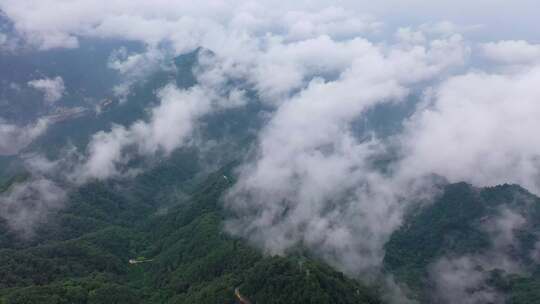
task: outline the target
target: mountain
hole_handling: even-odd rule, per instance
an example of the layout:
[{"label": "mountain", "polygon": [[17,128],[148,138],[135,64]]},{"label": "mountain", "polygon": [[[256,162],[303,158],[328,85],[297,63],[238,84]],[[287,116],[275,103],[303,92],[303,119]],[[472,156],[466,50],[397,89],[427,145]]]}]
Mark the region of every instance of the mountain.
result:
[{"label": "mountain", "polygon": [[[113,183],[94,183],[77,190],[71,197],[66,208],[51,216],[51,220],[40,229],[32,240],[22,244],[8,240],[1,243],[0,256],[0,269],[3,275],[0,281],[0,303],[236,303],[235,289],[254,303],[381,303],[377,291],[332,269],[320,261],[300,256],[281,257],[264,255],[241,240],[227,235],[222,230],[224,213],[218,197],[231,185],[226,177],[231,173],[226,168],[211,174],[200,182],[193,182],[194,168],[177,166],[171,161],[165,166],[158,167],[138,177],[133,185],[121,185]],[[1,225],[3,235],[9,235],[6,227]]]},{"label": "mountain", "polygon": [[[406,219],[400,229],[394,232],[385,247],[386,253],[384,260],[385,269],[410,288],[420,302],[435,303],[444,300],[433,291],[437,289],[437,279],[447,279],[453,276],[462,281],[454,284],[462,295],[472,297],[476,294],[496,294],[505,299],[507,303],[539,303],[540,266],[538,260],[540,229],[540,199],[517,185],[503,185],[485,188],[476,188],[464,182],[445,186],[434,202],[426,206],[417,206]],[[455,291],[449,289],[444,292],[449,294]],[[459,286],[462,282],[467,286]]]}]

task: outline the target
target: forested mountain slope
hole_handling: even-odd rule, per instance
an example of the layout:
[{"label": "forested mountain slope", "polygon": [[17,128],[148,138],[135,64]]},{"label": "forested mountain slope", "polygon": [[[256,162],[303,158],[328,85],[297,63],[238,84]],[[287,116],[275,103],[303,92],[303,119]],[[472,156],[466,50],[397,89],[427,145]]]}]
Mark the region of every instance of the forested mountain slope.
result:
[{"label": "forested mountain slope", "polygon": [[[386,270],[394,274],[399,281],[406,283],[421,302],[435,303],[461,296],[470,298],[471,303],[489,301],[489,297],[498,296],[494,303],[500,303],[502,298],[508,303],[540,303],[540,266],[539,262],[540,210],[540,199],[517,185],[503,185],[485,188],[476,188],[464,183],[446,185],[442,192],[431,205],[420,206],[411,213],[399,230],[394,233],[387,244],[384,262]],[[452,282],[453,289],[437,291],[437,284]]]},{"label": "forested mountain slope", "polygon": [[[172,164],[166,168],[159,167],[141,176],[130,186],[108,183],[93,183],[73,193],[67,208],[51,216],[51,220],[26,244],[12,240],[3,243],[0,252],[1,265],[0,298],[2,303],[232,303],[236,302],[235,287],[254,303],[381,303],[376,291],[333,270],[319,261],[304,257],[277,257],[265,256],[241,240],[228,236],[222,229],[223,212],[218,198],[229,185],[226,170],[214,173],[195,185],[188,178],[193,175],[189,168],[176,167]],[[167,210],[156,208],[164,201],[169,201]],[[144,262],[130,264],[129,259],[137,259]],[[179,190],[186,194],[178,196]],[[3,227],[2,235],[8,232]]]}]

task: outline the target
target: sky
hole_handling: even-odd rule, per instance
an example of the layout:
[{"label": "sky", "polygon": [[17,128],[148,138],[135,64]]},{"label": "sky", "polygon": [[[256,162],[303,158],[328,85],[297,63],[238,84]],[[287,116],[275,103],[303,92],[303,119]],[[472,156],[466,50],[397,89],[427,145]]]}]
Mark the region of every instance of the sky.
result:
[{"label": "sky", "polygon": [[[112,55],[108,67],[118,70],[125,80],[115,91],[120,97],[130,91],[130,86],[168,58],[203,47],[196,72],[197,85],[187,90],[169,84],[156,92],[160,103],[149,110],[149,117],[128,125],[114,125],[111,130],[94,133],[86,150],[75,151],[74,164],[60,165],[58,160],[40,159],[31,163],[37,171],[61,171],[78,185],[93,179],[115,178],[132,172],[125,166],[134,156],[159,157],[168,155],[176,149],[191,144],[194,131],[205,117],[220,110],[245,107],[250,101],[245,92],[255,92],[257,99],[271,109],[267,123],[258,132],[255,146],[236,171],[239,180],[224,197],[224,204],[237,216],[226,220],[226,231],[246,238],[270,254],[283,254],[299,243],[316,252],[329,263],[351,275],[378,272],[389,235],[400,225],[408,202],[435,196],[433,174],[452,182],[465,181],[479,187],[515,182],[538,196],[540,192],[540,119],[540,48],[538,3],[526,0],[430,1],[301,1],[276,3],[272,1],[189,1],[96,0],[54,1],[0,0],[0,7],[15,29],[0,34],[0,50],[40,52],[60,48],[79,48],[81,38],[134,40],[145,44],[145,50],[137,54],[119,50]],[[375,106],[404,103],[415,98],[413,113],[403,118],[401,130],[387,137],[369,133],[360,139],[352,126]],[[11,137],[23,146],[46,130],[46,122],[40,121],[19,129],[0,119],[0,150]],[[26,84],[44,93],[44,101],[52,105],[66,89],[60,74]],[[479,257],[464,257],[458,260],[443,260],[432,269],[462,271],[480,263]],[[395,160],[383,171],[373,161],[391,155]],[[437,274],[437,280],[444,283],[454,277]],[[17,192],[3,199],[12,202]]]}]

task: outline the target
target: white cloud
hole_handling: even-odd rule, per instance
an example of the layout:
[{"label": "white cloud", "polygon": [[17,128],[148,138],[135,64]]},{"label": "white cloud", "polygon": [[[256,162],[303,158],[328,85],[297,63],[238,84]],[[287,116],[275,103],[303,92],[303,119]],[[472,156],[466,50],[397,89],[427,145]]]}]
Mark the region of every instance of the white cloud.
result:
[{"label": "white cloud", "polygon": [[[521,214],[507,207],[504,207],[498,210],[499,214],[493,219],[484,223],[482,228],[491,236],[492,245],[495,251],[502,251],[507,250],[509,246],[516,246],[515,232],[524,226],[527,222],[526,218]],[[497,267],[507,270],[510,270],[516,267],[510,265],[506,265],[506,263],[497,263]]]},{"label": "white cloud", "polygon": [[[389,179],[373,167],[373,159],[386,151],[384,145],[376,139],[360,142],[351,129],[351,124],[374,105],[386,102],[399,102],[409,95],[409,86],[437,77],[447,68],[462,64],[467,53],[459,38],[453,36],[446,40],[436,40],[424,46],[403,47],[399,45],[389,48],[372,44],[365,40],[354,40],[347,42],[331,42],[338,46],[322,48],[326,57],[349,58],[329,65],[339,75],[330,81],[316,78],[292,97],[283,101],[272,118],[259,135],[258,149],[253,161],[246,164],[241,168],[238,181],[227,197],[228,206],[237,212],[239,220],[230,220],[227,227],[230,231],[244,235],[273,253],[284,253],[290,247],[301,244],[319,253],[332,264],[349,273],[376,270],[382,259],[382,247],[390,233],[400,223],[401,209],[397,198],[407,192],[414,192],[407,181]],[[299,58],[307,58],[310,67],[323,57],[318,57],[320,48],[306,47]]]},{"label": "white cloud", "polygon": [[423,31],[415,30],[409,27],[404,27],[406,28],[399,28],[396,32],[396,37],[398,41],[404,44],[419,45],[421,45],[425,43],[427,39],[425,34]]},{"label": "white cloud", "polygon": [[122,82],[114,87],[113,90],[116,96],[120,97],[121,101],[125,101],[130,91],[131,86],[138,82],[144,81],[147,77],[159,69],[172,68],[163,64],[165,57],[163,53],[157,49],[153,48],[150,48],[141,53],[128,54],[127,50],[124,48],[120,48],[112,53],[109,59],[108,66],[110,68],[117,71],[122,78]]},{"label": "white cloud", "polygon": [[433,299],[438,303],[454,304],[455,303],[473,304],[480,303],[504,303],[501,296],[491,287],[486,284],[488,276],[479,266],[477,261],[473,258],[465,256],[457,258],[442,258],[431,268],[431,278],[435,285],[435,289],[436,297]]},{"label": "white cloud", "polygon": [[[208,60],[202,59],[203,68],[202,78],[199,74],[199,80],[213,83],[213,86],[226,84],[230,80],[240,80],[254,88],[261,99],[271,105],[277,106],[288,99],[292,93],[305,88],[314,77],[326,80],[333,80],[352,65],[367,49],[373,45],[378,47],[380,52],[387,53],[392,59],[396,75],[400,73],[405,82],[413,82],[430,77],[452,66],[460,66],[468,59],[469,49],[460,35],[453,35],[443,38],[424,41],[420,44],[402,43],[386,46],[382,45],[378,46],[366,39],[357,37],[345,40],[339,40],[327,35],[323,35],[299,41],[287,41],[281,36],[266,35],[260,38],[230,37],[222,44],[228,46],[224,49],[218,47],[217,53]],[[424,65],[419,68],[416,64]]]},{"label": "white cloud", "polygon": [[129,39],[142,41],[154,46],[165,40],[170,41],[177,46],[177,50],[183,50],[197,46],[200,42],[211,43],[227,27],[230,31],[263,32],[281,31],[291,39],[303,39],[324,34],[334,35],[338,37],[349,37],[358,33],[376,29],[379,25],[368,18],[364,20],[352,11],[337,7],[332,7],[330,3],[324,5],[316,4],[309,10],[295,10],[299,5],[278,5],[267,3],[255,4],[251,2],[230,0],[201,2],[195,3],[183,0],[167,1],[153,1],[151,5],[143,0],[132,1],[118,0],[104,2],[85,0],[71,1],[58,6],[55,0],[46,0],[38,2],[6,0],[0,6],[15,23],[15,28],[32,44],[42,49],[48,49],[58,47],[78,47],[78,36],[107,37]]},{"label": "white cloud", "polygon": [[54,78],[50,78],[36,79],[28,82],[28,86],[29,86],[37,90],[43,92],[45,100],[48,104],[52,104],[61,99],[65,91],[65,87],[63,79],[59,76]]},{"label": "white cloud", "polygon": [[50,212],[56,210],[61,207],[65,199],[66,193],[62,188],[50,180],[43,178],[36,178],[12,185],[8,190],[0,194],[0,215],[14,231],[19,232],[26,237],[30,237],[34,231],[36,225],[46,220]]},{"label": "white cloud", "polygon": [[449,36],[457,34],[462,34],[473,31],[477,31],[483,28],[483,26],[478,24],[474,25],[461,25],[448,21],[440,21],[435,23],[429,23],[423,24],[419,26],[420,30],[427,33],[431,35],[442,36]]},{"label": "white cloud", "polygon": [[490,275],[489,271],[497,269],[502,271],[506,274],[520,274],[524,273],[518,259],[515,254],[517,247],[516,232],[528,222],[522,214],[503,206],[495,216],[484,221],[481,226],[491,239],[491,247],[481,252],[455,257],[441,257],[429,268],[430,278],[436,286],[433,295],[436,302],[452,304],[457,303],[504,303],[504,295],[488,284]]},{"label": "white cloud", "polygon": [[526,41],[520,40],[506,40],[502,41],[485,43],[481,45],[482,50],[485,56],[490,59],[496,61],[509,64],[521,64],[540,63],[540,44],[531,44]]},{"label": "white cloud", "polygon": [[139,120],[127,128],[122,126],[115,125],[110,132],[99,132],[93,135],[87,149],[87,158],[79,169],[74,172],[75,176],[83,182],[90,178],[102,179],[123,174],[123,165],[133,157],[133,150],[136,154],[144,156],[160,153],[167,155],[177,148],[187,143],[192,134],[195,122],[202,116],[208,113],[211,109],[212,97],[198,86],[185,90],[181,90],[172,85],[162,88],[158,94],[161,101],[159,105],[152,109],[148,121]]},{"label": "white cloud", "polygon": [[[384,26],[369,15],[385,22],[390,28],[404,26],[418,26],[424,24],[434,32],[445,32],[466,31],[477,28],[476,24],[484,24],[481,33],[503,37],[513,34],[529,38],[535,34],[531,29],[538,27],[538,21],[534,13],[537,3],[533,0],[520,0],[516,3],[502,0],[483,0],[471,2],[446,0],[434,2],[423,0],[402,1],[390,0],[376,2],[363,0],[334,2],[325,0],[285,2],[277,4],[273,1],[216,0],[197,2],[182,0],[158,0],[151,3],[141,0],[123,0],[103,1],[79,0],[64,2],[59,6],[57,0],[32,1],[28,0],[3,0],[0,7],[14,23],[15,28],[30,43],[42,49],[61,47],[78,47],[78,37],[98,37],[123,38],[143,41],[155,46],[164,39],[172,41],[179,50],[195,46],[201,41],[212,42],[223,30],[252,33],[261,36],[268,32],[279,33],[288,39],[307,39],[325,34],[338,39],[354,37],[362,34],[384,30]],[[456,24],[473,24],[473,26],[456,26]]]},{"label": "white cloud", "polygon": [[479,186],[494,185],[504,183],[517,183],[540,195],[539,167],[540,145],[535,139],[537,131],[540,127],[539,117],[540,113],[540,89],[537,84],[540,80],[540,67],[536,66],[516,74],[488,74],[475,72],[450,78],[434,90],[430,106],[424,108],[420,108],[408,124],[406,133],[402,138],[405,149],[404,153],[406,157],[401,162],[404,171],[411,175],[435,173],[446,177],[452,181],[467,181]]},{"label": "white cloud", "polygon": [[286,12],[283,18],[283,22],[286,26],[286,34],[285,36],[287,40],[303,40],[324,35],[330,36],[339,40],[356,37],[362,34],[370,33],[379,31],[383,24],[366,15],[363,16],[358,14],[353,10],[349,11],[342,7],[330,6],[317,12],[293,11]]},{"label": "white cloud", "polygon": [[81,172],[76,172],[78,178],[85,180],[88,178],[102,179],[119,175],[120,173],[116,167],[120,164],[125,164],[128,160],[123,154],[123,150],[128,144],[132,144],[132,139],[128,130],[122,126],[116,126],[115,124],[110,132],[99,132],[93,135],[91,141],[88,146],[88,159],[81,168]]},{"label": "white cloud", "polygon": [[0,118],[0,155],[14,155],[31,143],[35,139],[44,133],[47,129],[50,123],[47,118],[40,118],[36,123],[28,125],[22,127],[4,122]]}]

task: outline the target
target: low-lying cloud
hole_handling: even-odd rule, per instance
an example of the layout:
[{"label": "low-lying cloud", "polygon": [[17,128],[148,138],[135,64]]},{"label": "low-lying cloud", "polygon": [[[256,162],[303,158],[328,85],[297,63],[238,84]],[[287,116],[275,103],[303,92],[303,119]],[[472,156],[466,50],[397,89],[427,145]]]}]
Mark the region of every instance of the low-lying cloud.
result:
[{"label": "low-lying cloud", "polygon": [[524,274],[523,266],[515,254],[519,247],[516,238],[516,232],[527,224],[527,218],[518,212],[507,207],[500,207],[497,215],[483,222],[481,228],[489,235],[492,246],[483,252],[455,257],[443,257],[436,261],[430,268],[430,277],[435,287],[433,298],[437,303],[504,303],[505,298],[503,294],[489,283],[492,269],[502,271],[504,275],[509,274]]},{"label": "low-lying cloud", "polygon": [[212,98],[203,90],[197,86],[187,89],[178,89],[172,84],[161,89],[157,94],[160,99],[160,104],[151,110],[149,121],[140,120],[127,127],[115,124],[110,132],[101,131],[93,135],[86,151],[87,157],[78,169],[74,173],[77,179],[84,181],[88,179],[101,179],[123,175],[123,169],[132,156],[136,155],[149,156],[160,154],[167,155],[184,144],[190,139],[196,120],[210,111]]},{"label": "low-lying cloud", "polygon": [[0,193],[0,215],[7,223],[10,228],[26,237],[31,237],[37,225],[46,221],[50,213],[62,207],[66,197],[66,191],[60,186],[48,179],[37,177],[33,177],[28,180],[13,185],[4,192]]},{"label": "low-lying cloud", "polygon": [[360,140],[351,129],[351,125],[369,109],[380,103],[403,101],[408,95],[413,84],[429,80],[453,65],[462,65],[467,52],[459,37],[452,36],[445,40],[439,40],[419,46],[396,46],[388,50],[361,39],[343,44],[353,49],[350,64],[341,69],[336,66],[340,74],[335,80],[314,79],[302,90],[280,106],[266,127],[261,131],[255,159],[241,167],[239,180],[227,197],[228,206],[240,213],[241,220],[229,222],[228,229],[259,242],[272,253],[284,253],[286,249],[300,244],[317,251],[333,263],[352,273],[369,270],[379,265],[383,255],[382,248],[388,236],[400,223],[401,209],[397,202],[400,195],[399,184],[406,181],[386,177],[372,162],[386,151],[385,145],[378,139]]},{"label": "low-lying cloud", "polygon": [[405,133],[402,137],[405,157],[402,163],[402,169],[411,172],[408,174],[434,173],[444,176],[454,182],[465,181],[482,186],[510,183],[517,183],[538,195],[540,191],[539,167],[540,145],[536,140],[536,131],[540,126],[540,122],[537,118],[540,113],[540,90],[537,84],[540,80],[540,64],[506,74],[473,72],[453,77],[445,81],[427,96],[427,107],[418,109],[408,124]]}]

